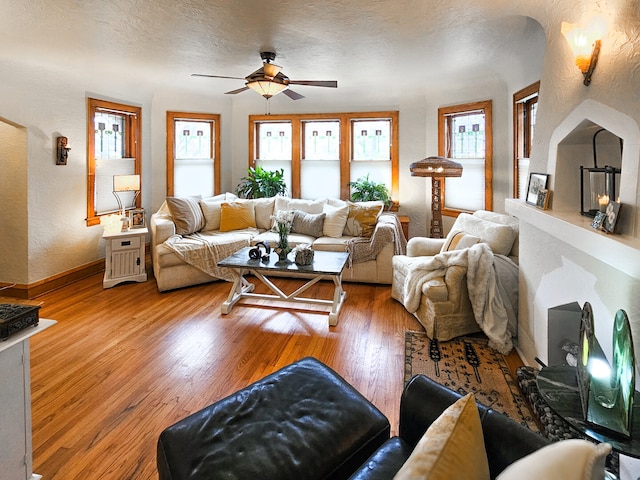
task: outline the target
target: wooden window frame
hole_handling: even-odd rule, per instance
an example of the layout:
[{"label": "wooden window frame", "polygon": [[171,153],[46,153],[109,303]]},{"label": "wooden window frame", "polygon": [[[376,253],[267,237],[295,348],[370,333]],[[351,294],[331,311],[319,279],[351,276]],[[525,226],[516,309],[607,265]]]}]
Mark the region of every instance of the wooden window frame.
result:
[{"label": "wooden window frame", "polygon": [[291,191],[292,198],[300,198],[301,186],[300,182],[303,140],[302,135],[302,121],[311,121],[331,120],[340,122],[340,143],[339,150],[340,172],[340,198],[346,200],[350,198],[350,189],[348,185],[350,181],[350,163],[352,155],[352,149],[351,120],[376,119],[391,119],[391,144],[390,148],[392,185],[391,186],[391,196],[397,202],[399,191],[399,111],[380,111],[378,112],[359,112],[307,114],[250,115],[248,121],[249,136],[248,143],[248,166],[255,168],[257,155],[256,134],[256,124],[263,122],[290,122],[292,128]]},{"label": "wooden window frame", "polygon": [[[447,157],[445,137],[447,117],[454,114],[462,114],[466,112],[483,111],[485,118],[485,163],[484,167],[485,181],[485,187],[484,210],[492,210],[493,206],[493,190],[492,186],[493,174],[492,156],[493,148],[492,121],[492,100],[474,102],[438,108],[438,155]],[[445,182],[442,182],[442,196],[441,200],[442,208],[442,214],[446,216],[456,217],[461,213],[468,212],[464,210],[453,209],[445,207]]]},{"label": "wooden window frame", "polygon": [[[134,173],[141,176],[142,154],[141,128],[142,122],[142,108],[137,106],[92,98],[87,98],[87,110],[88,114],[87,123],[87,214],[86,222],[88,226],[99,225],[101,215],[96,213],[95,207],[96,177],[95,138],[95,114],[97,110],[111,111],[126,114],[127,123],[125,144],[126,154],[129,158],[135,158]],[[136,207],[139,208],[141,204],[141,194],[136,199]]]},{"label": "wooden window frame", "polygon": [[[519,158],[523,157],[530,158],[532,139],[530,124],[528,116],[531,109],[532,105],[538,101],[540,86],[540,80],[530,85],[513,94],[513,133],[514,137],[513,144],[513,198],[518,198],[519,192]],[[531,96],[531,100],[523,101]]]},{"label": "wooden window frame", "polygon": [[220,171],[221,173],[220,158],[221,146],[220,133],[221,129],[220,122],[221,114],[213,114],[186,112],[166,111],[166,196],[174,196],[174,170],[175,148],[175,120],[182,120],[213,122],[213,134],[212,151],[214,155],[214,195],[221,193],[221,184]]}]

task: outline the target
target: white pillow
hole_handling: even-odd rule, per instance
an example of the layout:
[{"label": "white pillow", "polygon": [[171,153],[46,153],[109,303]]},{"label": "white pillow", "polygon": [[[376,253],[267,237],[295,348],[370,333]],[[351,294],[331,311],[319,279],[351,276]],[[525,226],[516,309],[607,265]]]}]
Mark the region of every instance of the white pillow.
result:
[{"label": "white pillow", "polygon": [[585,440],[573,439],[553,443],[522,458],[508,467],[498,476],[496,480],[603,480],[604,474],[605,461],[612,448],[608,443],[595,444]]},{"label": "white pillow", "polygon": [[466,213],[461,213],[457,218],[452,228],[452,231],[459,231],[479,237],[481,241],[488,244],[492,250],[494,254],[505,255],[509,255],[513,245],[516,235],[516,231],[509,225],[504,225],[481,219]]},{"label": "white pillow", "polygon": [[455,250],[462,250],[480,242],[480,238],[476,236],[460,231],[456,230],[452,230],[448,235],[442,247],[441,252],[445,252]]},{"label": "white pillow", "polygon": [[275,202],[274,213],[277,211],[296,210],[300,210],[306,213],[315,214],[323,213],[323,207],[326,202],[322,199],[318,200],[292,199],[284,196],[275,196]]},{"label": "white pillow", "polygon": [[265,198],[260,198],[248,200],[248,202],[253,203],[254,207],[256,227],[260,229],[267,230],[271,228],[272,224],[272,216],[274,212],[275,197],[269,197]]},{"label": "white pillow", "polygon": [[339,207],[332,206],[327,203],[323,206],[323,211],[326,215],[323,228],[323,235],[328,237],[339,238],[343,236],[343,232],[349,215],[349,205],[345,203],[343,206]]},{"label": "white pillow", "polygon": [[212,231],[219,230],[221,217],[221,205],[224,200],[224,195],[222,199],[217,199],[217,197],[213,197],[202,199],[200,201],[200,206],[204,215],[206,223],[203,229],[205,231]]}]

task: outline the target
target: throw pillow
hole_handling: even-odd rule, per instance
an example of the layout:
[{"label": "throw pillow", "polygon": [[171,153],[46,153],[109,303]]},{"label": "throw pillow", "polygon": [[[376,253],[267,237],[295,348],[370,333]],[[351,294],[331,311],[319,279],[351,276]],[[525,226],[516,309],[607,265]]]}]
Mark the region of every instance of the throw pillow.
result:
[{"label": "throw pillow", "polygon": [[221,205],[221,212],[220,231],[225,232],[250,228],[256,228],[254,205],[248,202],[241,202],[223,202]]},{"label": "throw pillow", "polygon": [[352,203],[349,208],[349,213],[343,234],[359,237],[371,237],[375,228],[378,216],[382,211],[383,205],[380,201],[380,204],[372,206]]},{"label": "throw pillow", "polygon": [[272,224],[272,220],[271,218],[273,214],[275,202],[275,197],[268,197],[266,198],[262,198],[247,200],[249,202],[254,204],[256,227],[263,230],[267,230],[271,228]]},{"label": "throw pillow", "polygon": [[461,231],[456,231],[452,230],[447,237],[442,247],[441,252],[445,252],[455,250],[462,250],[480,242],[480,238],[473,235],[467,234]]},{"label": "throw pillow", "polygon": [[316,200],[294,199],[282,196],[276,196],[275,201],[274,214],[276,211],[287,210],[300,210],[307,213],[318,214],[323,212],[323,207],[326,202],[324,199]]},{"label": "throw pillow", "polygon": [[323,211],[326,215],[324,222],[323,231],[324,236],[336,238],[342,237],[349,214],[349,206],[345,204],[345,205],[338,207],[332,206],[327,203],[323,206]]},{"label": "throw pillow", "polygon": [[413,480],[417,479],[446,480],[457,478],[468,480],[486,480],[490,478],[488,462],[486,455],[482,427],[474,396],[471,392],[448,407],[428,429],[418,443],[410,456],[395,476],[393,480]]},{"label": "throw pillow", "polygon": [[585,440],[572,439],[553,443],[522,458],[508,467],[498,476],[496,480],[536,480],[540,479],[551,480],[600,480],[604,478],[604,470],[606,457],[611,452],[611,446],[607,443],[594,444]]},{"label": "throw pillow", "polygon": [[492,222],[493,221],[484,220],[466,213],[461,213],[457,218],[453,225],[452,230],[462,231],[480,238],[482,242],[487,243],[495,254],[504,255],[509,255],[516,237],[516,232],[511,226]]},{"label": "throw pillow", "polygon": [[166,200],[169,211],[176,226],[176,233],[180,235],[186,235],[194,233],[200,230],[205,226],[206,222],[204,215],[199,204],[201,196],[193,196],[191,197],[168,197]]},{"label": "throw pillow", "polygon": [[323,228],[325,217],[325,213],[315,214],[309,214],[299,210],[294,210],[294,217],[291,232],[296,233],[303,234],[312,236],[316,238],[323,236]]},{"label": "throw pillow", "polygon": [[209,199],[201,199],[200,202],[200,206],[204,215],[206,224],[202,230],[209,231],[214,231],[220,229],[221,214],[221,206],[224,200],[216,199],[217,200]]}]

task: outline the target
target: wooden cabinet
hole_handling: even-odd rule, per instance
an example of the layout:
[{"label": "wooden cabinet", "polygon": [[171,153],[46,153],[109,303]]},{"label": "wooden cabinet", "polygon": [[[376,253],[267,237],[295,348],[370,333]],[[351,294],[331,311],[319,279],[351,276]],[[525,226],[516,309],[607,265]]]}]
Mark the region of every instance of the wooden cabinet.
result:
[{"label": "wooden cabinet", "polygon": [[55,324],[53,320],[40,319],[38,326],[28,327],[21,331],[12,335],[0,344],[0,475],[3,480],[36,480],[43,477],[33,473],[30,374],[30,337]]},{"label": "wooden cabinet", "polygon": [[109,288],[119,283],[127,281],[143,282],[147,280],[145,265],[145,239],[148,232],[147,228],[130,229],[124,232],[104,232],[103,237],[106,241],[105,270],[103,285],[104,288]]}]

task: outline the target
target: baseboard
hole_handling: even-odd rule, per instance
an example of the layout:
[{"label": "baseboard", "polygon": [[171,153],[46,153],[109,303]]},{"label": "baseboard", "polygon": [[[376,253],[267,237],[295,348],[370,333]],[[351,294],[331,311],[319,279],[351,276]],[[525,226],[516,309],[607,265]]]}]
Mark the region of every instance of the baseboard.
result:
[{"label": "baseboard", "polygon": [[53,276],[30,284],[12,284],[0,283],[0,290],[3,296],[24,299],[32,299],[51,291],[104,271],[105,265],[104,259],[102,259]]}]

